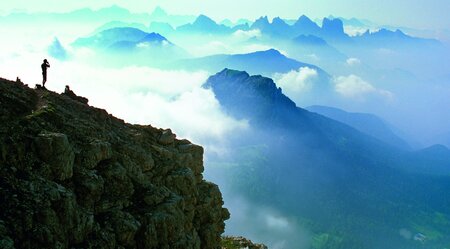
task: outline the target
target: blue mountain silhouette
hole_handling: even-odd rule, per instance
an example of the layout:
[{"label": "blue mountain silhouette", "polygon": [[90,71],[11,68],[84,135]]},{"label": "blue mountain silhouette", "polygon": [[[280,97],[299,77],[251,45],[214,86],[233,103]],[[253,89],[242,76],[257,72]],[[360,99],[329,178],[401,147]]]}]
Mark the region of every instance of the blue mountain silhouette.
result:
[{"label": "blue mountain silhouette", "polygon": [[375,115],[366,113],[355,113],[347,112],[343,110],[336,108],[324,106],[311,106],[306,108],[309,111],[314,112],[338,121],[346,124],[366,134],[374,137],[386,143],[399,148],[405,149],[409,148],[408,143],[394,133],[391,127],[384,121],[380,118]]},{"label": "blue mountain silhouette", "polygon": [[72,44],[76,47],[89,47],[99,49],[115,50],[120,49],[127,49],[136,48],[140,44],[146,43],[156,45],[154,46],[166,45],[175,46],[163,36],[157,33],[148,33],[143,31],[139,29],[127,27],[120,27],[105,30],[98,33],[92,36],[84,38],[79,38]]},{"label": "blue mountain silhouette", "polygon": [[271,75],[274,73],[285,73],[293,70],[297,70],[302,67],[308,67],[317,70],[321,77],[328,78],[328,74],[320,68],[314,65],[303,63],[287,57],[275,49],[271,49],[264,51],[260,51],[244,54],[236,54],[228,55],[224,54],[184,60],[176,63],[177,67],[188,69],[202,69],[215,72],[224,68],[232,68],[245,71],[256,74]]},{"label": "blue mountain silhouette", "polygon": [[208,17],[204,15],[201,15],[197,17],[197,19],[192,23],[183,25],[178,27],[176,30],[180,32],[194,33],[209,34],[224,34],[229,33],[233,30],[231,28],[226,26],[222,24],[217,24],[215,21]]}]

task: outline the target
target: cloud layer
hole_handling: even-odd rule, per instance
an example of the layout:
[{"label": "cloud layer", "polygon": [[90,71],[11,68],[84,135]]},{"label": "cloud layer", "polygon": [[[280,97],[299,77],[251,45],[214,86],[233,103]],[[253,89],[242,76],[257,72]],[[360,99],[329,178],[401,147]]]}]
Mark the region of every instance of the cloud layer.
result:
[{"label": "cloud layer", "polygon": [[283,74],[275,74],[273,77],[278,86],[282,88],[284,93],[295,102],[297,103],[301,102],[302,98],[313,88],[318,79],[318,72],[314,69],[307,67],[302,67],[297,70],[293,70],[287,73]]},{"label": "cloud layer", "polygon": [[391,100],[393,98],[393,94],[391,92],[381,89],[377,89],[371,84],[356,75],[352,74],[348,76],[340,76],[334,78],[334,88],[337,93],[346,98],[349,98],[357,100],[365,100],[365,97],[372,95],[381,96],[387,100]]}]

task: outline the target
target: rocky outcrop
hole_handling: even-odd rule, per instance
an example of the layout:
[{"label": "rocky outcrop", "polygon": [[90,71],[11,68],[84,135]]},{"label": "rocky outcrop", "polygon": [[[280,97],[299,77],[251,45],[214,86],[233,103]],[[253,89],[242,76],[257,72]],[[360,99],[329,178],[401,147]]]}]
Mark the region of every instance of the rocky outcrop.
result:
[{"label": "rocky outcrop", "polygon": [[242,237],[224,236],[222,239],[222,249],[268,249],[268,247],[263,244],[255,244],[251,241],[247,239]]},{"label": "rocky outcrop", "polygon": [[203,179],[203,148],[184,140],[177,140],[173,132],[148,126],[131,125],[110,115],[105,111],[91,107],[70,97],[43,90],[33,90],[21,84],[0,79],[0,210],[0,248],[155,248],[159,249],[220,248],[221,236],[224,230],[224,221],[230,217],[224,206],[218,186]]}]

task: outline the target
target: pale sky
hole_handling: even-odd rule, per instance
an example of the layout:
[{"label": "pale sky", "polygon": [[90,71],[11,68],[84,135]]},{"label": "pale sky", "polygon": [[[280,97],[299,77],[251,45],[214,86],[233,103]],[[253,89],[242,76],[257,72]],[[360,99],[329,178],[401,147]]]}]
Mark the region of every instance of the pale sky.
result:
[{"label": "pale sky", "polygon": [[133,12],[150,12],[157,6],[161,6],[170,13],[177,14],[206,14],[217,20],[228,18],[234,20],[241,18],[247,18],[254,19],[263,15],[271,17],[280,16],[284,18],[297,18],[300,14],[305,14],[313,18],[320,18],[330,15],[346,17],[366,18],[381,24],[419,28],[440,29],[450,29],[450,0],[341,0],[225,0],[113,0],[43,0],[36,1],[24,0],[15,0],[13,1],[0,1],[0,14],[6,14],[15,10],[19,10],[31,12],[38,11],[64,12],[79,8],[101,8],[115,4],[129,9]]}]

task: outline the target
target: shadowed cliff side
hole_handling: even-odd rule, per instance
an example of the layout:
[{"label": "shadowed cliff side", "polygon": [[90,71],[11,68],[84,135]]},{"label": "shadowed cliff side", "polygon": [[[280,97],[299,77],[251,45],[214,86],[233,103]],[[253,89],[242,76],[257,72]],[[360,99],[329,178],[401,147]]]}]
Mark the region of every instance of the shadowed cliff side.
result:
[{"label": "shadowed cliff side", "polygon": [[203,179],[203,148],[184,140],[177,140],[170,130],[128,124],[103,110],[94,108],[67,96],[44,90],[33,90],[19,83],[0,79],[0,210],[0,248],[156,248],[161,249],[220,248],[220,236],[224,230],[224,221],[230,217],[228,211],[222,207],[223,201],[218,186]]}]

